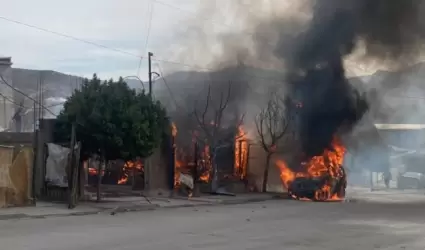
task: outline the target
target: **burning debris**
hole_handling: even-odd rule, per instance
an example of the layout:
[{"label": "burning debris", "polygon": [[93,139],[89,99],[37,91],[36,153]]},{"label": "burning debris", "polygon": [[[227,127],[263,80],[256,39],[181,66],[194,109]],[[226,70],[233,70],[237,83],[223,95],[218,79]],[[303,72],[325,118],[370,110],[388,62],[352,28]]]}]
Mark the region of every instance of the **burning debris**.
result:
[{"label": "burning debris", "polygon": [[144,172],[144,168],[142,163],[139,159],[139,161],[126,161],[122,169],[121,177],[118,181],[117,184],[120,185],[125,185],[129,183],[129,176],[135,178],[135,177],[138,173],[143,174]]},{"label": "burning debris", "polygon": [[[192,137],[188,146],[184,145],[179,145],[176,141],[174,144],[175,155],[174,188],[180,188],[183,179],[184,186],[189,186],[192,190],[194,183],[193,176],[197,176],[198,181],[207,183],[210,181],[211,163],[210,154],[208,145],[204,145],[203,148],[200,145],[197,131],[190,133]],[[178,134],[178,130],[176,124],[172,122],[172,133],[175,141]],[[187,185],[187,179],[192,178],[191,184]],[[202,148],[204,150],[199,150]]]},{"label": "burning debris", "polygon": [[[175,188],[179,188],[183,184],[193,190],[193,177],[197,175],[197,181],[204,183],[211,183],[212,162],[210,148],[210,147],[207,143],[202,144],[199,140],[198,133],[193,133],[193,135],[191,147],[186,148],[175,145],[175,184],[174,182]],[[237,134],[234,139],[234,173],[230,176],[225,176],[225,178],[231,180],[231,179],[244,180],[247,173],[247,164],[248,142],[246,138],[246,133],[240,125]],[[177,128],[175,124],[173,125],[175,133],[172,134],[177,137]],[[187,180],[192,177],[192,182]]]},{"label": "burning debris", "polygon": [[[143,178],[144,170],[143,164],[141,160],[137,160],[135,161],[129,161],[125,162],[121,161],[111,161],[107,164],[106,169],[102,169],[102,183],[112,185],[126,185],[133,184],[139,176]],[[89,166],[88,171],[89,183],[93,184],[97,184],[98,172],[98,167],[99,161],[91,164],[96,166]]]}]

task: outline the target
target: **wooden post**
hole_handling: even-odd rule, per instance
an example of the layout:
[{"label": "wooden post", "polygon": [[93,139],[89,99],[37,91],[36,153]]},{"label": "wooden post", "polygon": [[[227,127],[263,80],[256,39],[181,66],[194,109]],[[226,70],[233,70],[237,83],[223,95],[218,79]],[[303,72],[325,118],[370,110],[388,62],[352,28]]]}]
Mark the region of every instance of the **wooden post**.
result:
[{"label": "wooden post", "polygon": [[76,140],[76,125],[74,122],[72,125],[71,134],[70,151],[68,157],[67,167],[68,171],[67,170],[68,178],[68,187],[67,191],[68,199],[68,208],[74,208],[73,196],[74,182],[74,172],[77,171],[74,166],[73,161],[74,155],[74,151]]},{"label": "wooden post", "polygon": [[196,141],[194,144],[194,162],[192,171],[193,179],[193,196],[199,196],[199,185],[198,177],[199,179],[198,168],[198,144]]},{"label": "wooden post", "polygon": [[169,185],[171,193],[173,193],[174,189],[176,188],[175,185],[175,174],[176,154],[176,147],[175,136],[172,135],[171,138],[171,145],[169,145],[171,149],[170,155],[170,159],[169,176]]},{"label": "wooden post", "polygon": [[136,167],[139,161],[139,159],[137,158],[133,161],[132,176],[132,190],[133,190],[137,189],[136,184],[136,175],[137,171]]},{"label": "wooden post", "polygon": [[248,176],[249,170],[250,157],[251,145],[251,144],[247,142],[247,150],[246,163],[246,167],[244,175],[244,181],[247,188],[249,184]]},{"label": "wooden post", "polygon": [[242,145],[243,141],[241,139],[239,142],[239,160],[238,158],[239,163],[238,163],[239,165],[238,172],[237,174],[240,179],[242,179],[243,173],[242,164],[243,166],[242,161],[243,156],[242,153]]},{"label": "wooden post", "polygon": [[38,130],[34,130],[33,152],[32,172],[31,192],[32,204],[35,205],[36,205],[36,200],[37,194],[36,194],[37,168],[37,153],[39,148],[38,147],[39,134]]},{"label": "wooden post", "polygon": [[97,180],[97,197],[96,201],[99,202],[101,201],[101,190],[102,172],[103,165],[105,162],[103,154],[100,158],[99,165],[98,163]]}]

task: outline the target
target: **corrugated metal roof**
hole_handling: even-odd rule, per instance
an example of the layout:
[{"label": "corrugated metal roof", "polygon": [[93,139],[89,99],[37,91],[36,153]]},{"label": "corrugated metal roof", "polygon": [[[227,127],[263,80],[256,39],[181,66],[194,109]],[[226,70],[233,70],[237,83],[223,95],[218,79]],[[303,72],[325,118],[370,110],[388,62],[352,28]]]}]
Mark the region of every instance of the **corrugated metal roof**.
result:
[{"label": "corrugated metal roof", "polygon": [[425,124],[375,124],[375,127],[380,130],[418,130],[425,129]]}]

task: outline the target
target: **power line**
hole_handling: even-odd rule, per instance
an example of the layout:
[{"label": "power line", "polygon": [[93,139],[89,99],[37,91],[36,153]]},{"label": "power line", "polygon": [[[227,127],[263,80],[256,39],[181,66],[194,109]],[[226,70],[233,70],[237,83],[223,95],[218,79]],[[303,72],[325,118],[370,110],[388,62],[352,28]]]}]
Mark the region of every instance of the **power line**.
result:
[{"label": "power line", "polygon": [[149,18],[147,32],[145,43],[144,49],[143,53],[145,53],[149,42],[150,35],[152,23],[153,16],[154,10],[154,6],[152,3],[151,6],[149,14]]},{"label": "power line", "polygon": [[176,107],[179,108],[181,107],[176,100],[176,99],[173,92],[167,82],[165,78],[165,75],[164,75],[162,70],[159,64],[157,63],[155,64],[157,65],[159,72],[160,70],[161,78],[163,81],[166,87],[169,92],[171,98],[175,104]]},{"label": "power line", "polygon": [[[139,55],[129,52],[111,47],[89,41],[79,38],[58,32],[47,29],[37,26],[18,21],[2,16],[0,16],[0,19],[20,25],[21,25],[41,31],[77,41],[88,44],[120,53],[141,59],[146,57]],[[153,61],[156,61],[166,63],[183,66],[188,68],[201,70],[212,71],[216,71],[217,69],[201,67],[200,66],[192,65],[180,62],[161,59],[152,58]],[[246,72],[239,73],[244,74],[251,77],[261,79],[276,81],[281,81],[281,79],[275,79],[267,77],[262,77],[254,74],[250,74]],[[152,1],[158,1],[154,0]]]},{"label": "power line", "polygon": [[56,114],[51,111],[38,101],[30,96],[26,94],[18,89],[17,89],[10,84],[4,79],[3,75],[0,74],[0,79],[2,82],[2,83],[6,85],[16,92],[20,93],[21,94],[31,100],[35,102],[39,105],[45,110],[47,111],[54,116],[56,116]]},{"label": "power line", "polygon": [[[154,9],[154,5],[151,1],[148,3],[151,3],[151,7],[149,13],[149,17],[147,29],[147,33],[145,41],[145,45],[143,50],[142,52],[143,56],[146,52],[149,41],[151,30],[153,15]],[[142,63],[143,57],[140,57],[140,58],[137,71],[137,76],[140,77],[140,71]]]},{"label": "power line", "polygon": [[84,43],[95,46],[99,47],[113,51],[131,56],[140,58],[141,56],[122,50],[111,47],[101,44],[86,40],[77,37],[51,30],[37,26],[26,23],[12,19],[2,16],[0,16],[0,19],[17,24],[21,25],[41,31],[55,35],[70,39]]},{"label": "power line", "polygon": [[[11,103],[17,106],[18,107],[22,108],[26,110],[32,110],[35,108],[33,107],[28,107],[23,105],[19,103],[18,103],[12,99],[11,99],[4,95],[0,93],[0,96],[4,98],[4,99],[10,103]],[[60,102],[62,103],[53,104],[45,107],[49,108],[59,106],[64,104],[66,102]]]},{"label": "power line", "polygon": [[10,103],[11,103],[19,107],[26,109],[31,109],[28,107],[26,107],[21,104],[18,103],[4,95],[0,93],[1,98],[2,97]]},{"label": "power line", "polygon": [[[202,67],[194,65],[173,61],[161,59],[158,59],[154,58],[151,60],[155,61],[160,62],[177,65],[183,66],[188,68],[206,71],[217,71],[217,69],[211,68]],[[251,74],[247,72],[241,72],[236,74],[239,74],[244,75],[259,79],[268,80],[273,81],[280,82],[283,80],[281,79],[280,79],[269,77],[260,76],[255,74]]]}]

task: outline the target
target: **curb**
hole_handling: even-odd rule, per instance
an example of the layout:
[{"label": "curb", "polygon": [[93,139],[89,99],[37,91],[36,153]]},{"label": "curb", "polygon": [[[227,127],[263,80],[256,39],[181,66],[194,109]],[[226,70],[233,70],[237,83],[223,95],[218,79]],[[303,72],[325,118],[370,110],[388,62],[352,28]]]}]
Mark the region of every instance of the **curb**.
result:
[{"label": "curb", "polygon": [[240,200],[222,200],[210,202],[202,202],[198,204],[186,204],[165,206],[161,206],[157,204],[151,204],[128,206],[119,206],[115,208],[100,208],[96,210],[92,211],[82,212],[74,212],[62,214],[56,214],[34,215],[22,214],[0,215],[0,221],[10,220],[31,219],[39,219],[68,217],[94,215],[102,213],[110,213],[110,215],[115,215],[115,214],[131,212],[153,211],[163,209],[185,208],[196,207],[207,207],[233,205],[253,203],[268,201],[273,200],[281,200],[281,197],[274,196],[272,197],[252,198]]},{"label": "curb", "polygon": [[128,206],[118,207],[114,209],[107,209],[103,211],[107,212],[106,211],[111,213],[111,215],[113,215],[117,213],[136,212],[143,211],[152,211],[157,209],[161,207],[160,206],[156,204],[151,204],[147,205],[140,205]]},{"label": "curb", "polygon": [[70,217],[81,216],[94,215],[108,212],[112,215],[118,213],[132,212],[143,211],[147,211],[156,210],[158,207],[158,205],[140,205],[138,206],[122,207],[118,207],[113,209],[107,208],[100,208],[96,210],[92,211],[79,212],[75,212],[60,214],[48,214],[38,215],[18,214],[4,215],[0,215],[0,221],[12,220],[31,219],[40,219],[53,218]]},{"label": "curb", "polygon": [[273,197],[269,197],[271,198],[254,198],[243,200],[224,200],[212,202],[205,202],[198,204],[189,204],[175,205],[160,207],[157,208],[161,209],[184,208],[187,207],[205,207],[220,206],[244,204],[261,202],[273,200],[281,200],[281,198]]},{"label": "curb", "polygon": [[60,214],[53,214],[35,215],[21,214],[1,215],[0,217],[0,221],[10,220],[31,219],[43,219],[52,217],[56,217],[58,218],[63,217],[78,216],[82,216],[98,214],[102,212],[101,210],[97,211],[83,212],[79,212]]}]

